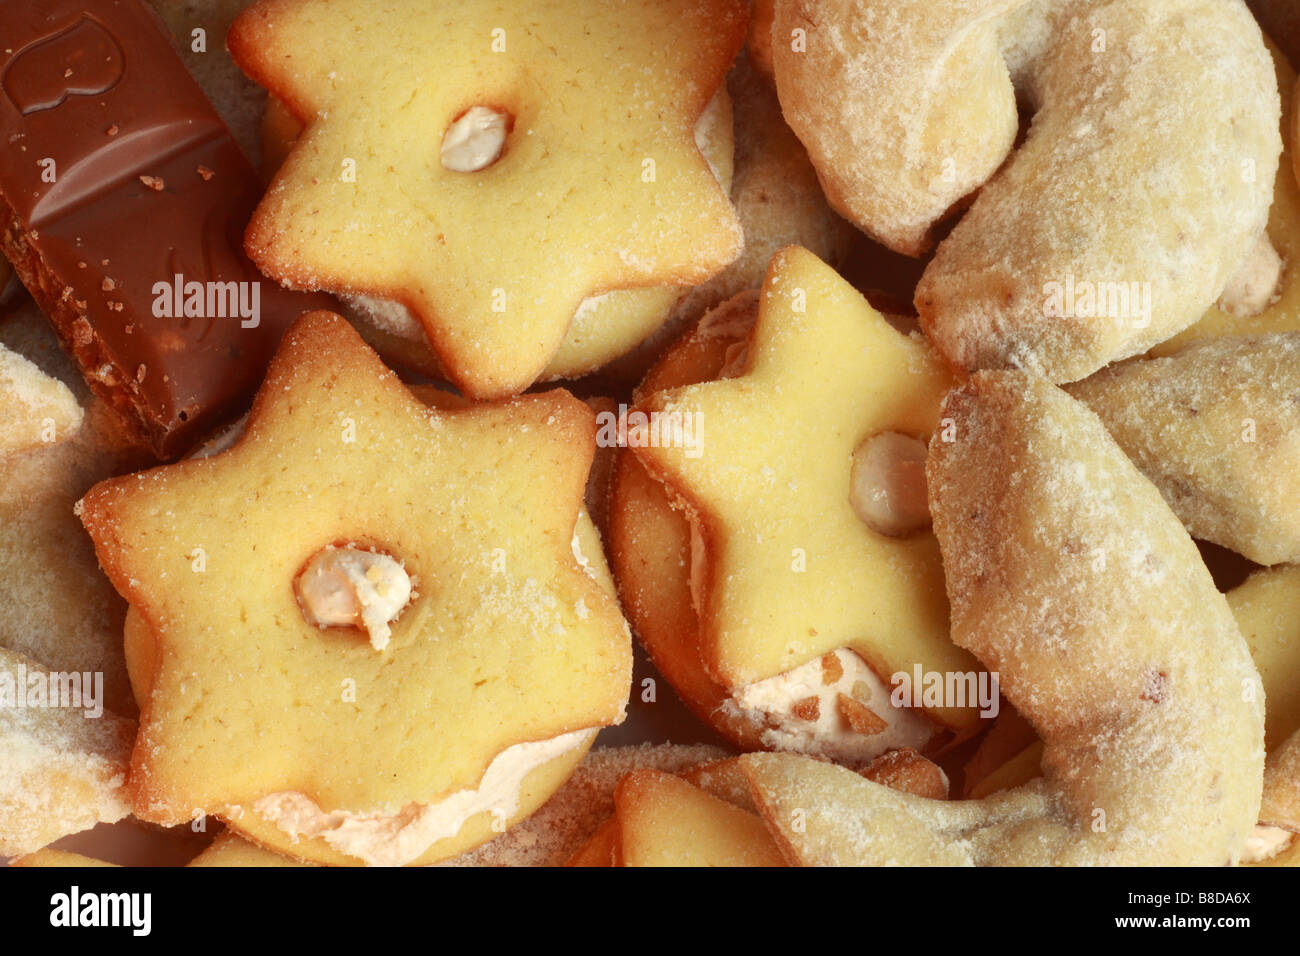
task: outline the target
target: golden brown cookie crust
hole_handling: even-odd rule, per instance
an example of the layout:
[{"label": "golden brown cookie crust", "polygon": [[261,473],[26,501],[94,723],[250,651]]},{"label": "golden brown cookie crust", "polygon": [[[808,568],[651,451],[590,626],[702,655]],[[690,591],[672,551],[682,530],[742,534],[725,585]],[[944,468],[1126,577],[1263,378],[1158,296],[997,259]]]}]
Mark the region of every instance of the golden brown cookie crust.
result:
[{"label": "golden brown cookie crust", "polygon": [[[614,722],[624,711],[631,662],[626,629],[616,605],[574,559],[572,538],[594,441],[593,415],[580,403],[561,392],[455,411],[428,411],[389,373],[344,320],[328,313],[313,313],[291,329],[253,408],[244,437],[224,454],[105,482],[86,495],[82,513],[108,575],[158,638],[157,664],[133,758],[132,787],[137,815],[165,822],[187,820],[197,809],[237,819],[239,808],[270,792],[301,791],[325,808],[397,808],[475,785],[490,759],[508,746]],[[320,631],[304,621],[289,582],[311,551],[336,540],[374,543],[404,557],[422,592],[394,626],[393,644],[381,655],[351,634]],[[384,715],[383,694],[411,696],[404,710],[430,706],[457,719],[458,734],[408,753],[410,712],[396,726]],[[295,741],[283,751],[248,743],[263,733],[257,706],[236,705],[221,686],[260,685],[258,699],[296,701],[275,725]],[[404,767],[401,780],[380,772],[336,777],[322,768],[372,759]],[[233,650],[205,634],[245,635],[252,627],[258,638]],[[510,498],[533,505],[527,526],[511,524]],[[414,522],[410,511],[431,494],[444,502]],[[454,649],[434,637],[445,629],[458,634],[455,664],[442,659]],[[453,677],[478,660],[482,687]],[[221,503],[240,502],[241,527],[232,528]],[[512,690],[510,673],[528,673],[527,696]],[[275,838],[238,819],[238,825],[267,845]],[[229,675],[213,687],[193,683],[196,675]],[[359,691],[354,702],[337,692],[350,679]],[[178,554],[171,543],[178,533],[193,542]],[[195,547],[203,548],[207,570],[195,570]],[[491,712],[501,719],[474,724],[470,715]],[[532,779],[534,807],[548,793]],[[287,668],[296,674],[290,686],[274,676]],[[550,635],[544,648],[529,640],[533,632]],[[260,574],[240,565],[264,562]],[[491,836],[488,820],[474,835]]]}]

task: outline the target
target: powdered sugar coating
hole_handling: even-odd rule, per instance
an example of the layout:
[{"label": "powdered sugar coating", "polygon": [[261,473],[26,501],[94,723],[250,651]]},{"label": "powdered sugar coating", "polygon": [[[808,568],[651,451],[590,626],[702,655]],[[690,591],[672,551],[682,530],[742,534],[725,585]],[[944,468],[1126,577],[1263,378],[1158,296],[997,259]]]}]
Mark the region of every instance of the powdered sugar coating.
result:
[{"label": "powdered sugar coating", "polygon": [[[1215,302],[1265,227],[1280,150],[1280,94],[1260,30],[1240,0],[940,0],[780,0],[773,34],[777,82],[786,115],[808,148],[832,204],[867,232],[898,251],[918,256],[933,245],[935,227],[978,189],[972,207],[942,244],[915,293],[923,328],[949,363],[962,368],[1028,368],[1059,382],[1079,379],[1112,361],[1137,354],[1193,324]],[[1054,309],[1048,286],[1076,281],[1103,290],[1138,288],[1146,306],[1139,310]],[[1026,140],[1006,164],[1018,131],[1017,96],[1036,112]],[[829,82],[843,95],[824,96]]]},{"label": "powdered sugar coating", "polygon": [[[1022,93],[1037,110],[1027,139],[1008,164],[982,188],[969,212],[940,246],[915,295],[923,327],[950,362],[965,368],[1027,368],[1058,382],[1078,380],[1112,361],[1138,354],[1196,322],[1215,302],[1265,229],[1281,147],[1280,102],[1274,69],[1258,28],[1242,3],[1217,0],[1057,0],[1034,8],[1047,16],[1053,41],[1027,68]],[[1053,290],[1078,286],[1084,293],[1061,306]],[[1090,308],[1082,296],[1090,291],[1097,299]]]},{"label": "powdered sugar coating", "polygon": [[[0,767],[0,856],[17,856],[40,849],[60,837],[123,818],[129,811],[123,788],[135,724],[105,711],[97,718],[85,716],[82,710],[48,706],[14,706],[7,699],[0,707],[0,751],[5,755]],[[0,669],[8,673],[10,682],[45,674],[37,663],[0,648]]]},{"label": "powdered sugar coating", "polygon": [[[955,441],[933,439],[928,474],[934,523],[945,560],[954,640],[999,674],[1003,693],[1044,738],[1043,780],[978,801],[940,802],[895,793],[836,768],[785,755],[749,755],[741,759],[760,806],[796,858],[805,863],[1010,864],[1218,865],[1237,860],[1258,819],[1263,763],[1263,708],[1249,651],[1194,545],[1156,490],[1129,462],[1093,414],[1052,385],[1023,372],[979,373],[949,395],[943,414],[954,421]],[[795,809],[803,809],[802,832],[793,826]]]},{"label": "powdered sugar coating", "polygon": [[1070,393],[1090,406],[1103,420],[1121,447],[1156,485],[1192,535],[1228,547],[1263,565],[1300,561],[1300,331],[1257,336],[1209,339],[1167,358],[1135,360],[1109,368],[1069,388]]}]

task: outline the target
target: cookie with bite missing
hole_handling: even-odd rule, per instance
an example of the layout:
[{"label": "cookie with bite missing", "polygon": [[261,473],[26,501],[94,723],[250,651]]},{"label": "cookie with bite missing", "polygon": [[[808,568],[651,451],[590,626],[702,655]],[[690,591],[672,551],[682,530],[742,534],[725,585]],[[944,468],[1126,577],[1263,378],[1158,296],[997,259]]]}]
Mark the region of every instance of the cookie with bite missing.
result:
[{"label": "cookie with bite missing", "polygon": [[596,432],[592,412],[562,391],[449,411],[427,408],[394,377],[342,318],[318,311],[302,318],[285,338],[241,437],[225,452],[101,483],[83,499],[81,515],[110,580],[137,611],[154,646],[130,783],[134,812],[143,819],[170,824],[211,813],[260,845],[309,863],[382,865],[434,862],[475,846],[535,809],[572,772],[598,728],[621,720],[630,684],[630,637],[616,603],[584,569],[572,543]]},{"label": "cookie with bite missing", "polygon": [[[772,748],[809,752],[862,766],[891,748],[931,749],[979,723],[974,701],[928,701],[919,708],[893,706],[895,673],[979,674],[979,666],[950,643],[942,571],[924,503],[909,482],[908,448],[919,446],[939,424],[938,405],[953,379],[923,343],[899,334],[830,268],[806,251],[792,247],[774,257],[761,298],[738,297],[709,316],[654,368],[641,387],[614,481],[610,523],[611,556],[625,606],[640,638],[669,681],[700,716],[744,749]],[[664,421],[697,425],[696,442],[635,438],[633,415]]]},{"label": "cookie with bite missing", "polygon": [[[515,5],[405,1],[378,7],[366,0],[261,0],[236,20],[227,39],[232,55],[245,71],[279,98],[306,127],[249,224],[245,246],[259,268],[289,285],[396,300],[416,314],[442,367],[460,391],[479,399],[515,394],[538,379],[559,349],[581,301],[597,293],[639,286],[695,284],[718,272],[740,252],[743,238],[734,211],[694,141],[695,125],[744,41],[747,10],[740,0],[636,0],[594,5],[581,0]],[[347,57],[319,56],[347,34]]]}]

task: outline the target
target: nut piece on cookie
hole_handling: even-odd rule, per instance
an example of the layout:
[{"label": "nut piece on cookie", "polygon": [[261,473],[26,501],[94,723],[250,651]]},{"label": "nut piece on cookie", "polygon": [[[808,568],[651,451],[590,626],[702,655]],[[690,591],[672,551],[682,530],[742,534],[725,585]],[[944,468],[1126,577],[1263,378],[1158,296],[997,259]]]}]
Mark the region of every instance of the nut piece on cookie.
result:
[{"label": "nut piece on cookie", "polygon": [[864,778],[899,791],[930,799],[943,800],[948,799],[949,783],[947,776],[939,766],[910,748],[902,748],[882,755],[860,772]]},{"label": "nut piece on cookie", "polygon": [[1262,565],[1300,561],[1300,331],[1257,336],[1217,338],[1197,343],[1167,358],[1129,361],[1107,369],[1066,389],[1100,416],[1120,446],[1158,488],[1192,535],[1231,549]]},{"label": "nut piece on cookie", "polygon": [[[757,722],[760,746],[807,751],[862,765],[892,747],[924,747],[942,727],[967,728],[978,720],[975,701],[930,702],[922,712],[894,705],[891,675],[901,672],[976,673],[979,666],[949,641],[943,573],[934,536],[922,528],[906,537],[887,536],[861,519],[853,504],[853,453],[870,437],[892,432],[925,440],[939,425],[939,403],[954,381],[922,341],[898,333],[829,267],[807,251],[792,246],[778,254],[770,265],[757,321],[734,377],[700,381],[720,372],[732,349],[705,374],[678,377],[693,384],[652,391],[649,384],[669,384],[670,369],[706,356],[725,327],[713,322],[668,356],[642,387],[636,411],[651,421],[697,423],[698,447],[670,441],[629,445],[650,476],[661,481],[688,519],[690,590],[697,617],[690,640],[655,642],[669,659],[694,653],[707,673],[687,680],[702,688],[715,681],[726,695],[711,723]],[[646,583],[636,567],[639,541],[612,518],[616,558],[633,593]],[[863,704],[890,728],[863,734],[863,714],[839,705],[840,694]],[[838,673],[828,682],[822,659],[835,654]],[[700,709],[709,693],[682,692]],[[807,699],[818,696],[815,720]],[[670,661],[665,673],[684,672]]]},{"label": "nut piece on cookie", "polygon": [[124,785],[135,724],[103,709],[102,680],[96,685],[93,674],[52,672],[21,656],[0,648],[0,752],[5,756],[0,768],[0,856],[19,856],[36,851],[64,836],[125,817],[129,811]]},{"label": "nut piece on cookie", "polygon": [[[563,391],[450,410],[426,407],[389,372],[342,318],[320,311],[303,317],[286,336],[239,441],[222,453],[100,483],[83,499],[82,516],[106,573],[141,618],[133,682],[143,692],[141,732],[132,760],[131,791],[136,815],[161,824],[188,820],[196,810],[217,816],[258,844],[309,863],[431,863],[475,846],[534,810],[569,776],[599,728],[621,720],[630,684],[630,635],[615,602],[575,557],[573,541],[594,444],[594,415]],[[319,627],[304,612],[292,582],[314,554],[342,544],[391,555],[418,585],[380,653],[357,627]]]},{"label": "nut piece on cookie", "polygon": [[[539,378],[556,352],[583,298],[612,289],[701,282],[733,260],[744,245],[735,212],[694,142],[695,125],[744,41],[747,11],[742,0],[641,0],[626,4],[594,4],[581,0],[542,4],[407,0],[378,6],[366,0],[260,0],[234,23],[227,41],[243,70],[283,101],[306,127],[252,218],[245,248],[264,271],[290,285],[397,300],[419,317],[441,366],[463,393],[479,399],[517,394]],[[506,117],[504,143],[491,163],[443,161],[449,131],[476,107]],[[345,56],[321,56],[343,35],[348,37]]]},{"label": "nut piece on cookie", "polygon": [[305,616],[319,627],[362,627],[375,651],[383,651],[389,643],[392,624],[406,607],[413,595],[412,580],[398,560],[383,552],[347,545],[341,547],[330,545],[313,555],[294,581],[295,591]]}]

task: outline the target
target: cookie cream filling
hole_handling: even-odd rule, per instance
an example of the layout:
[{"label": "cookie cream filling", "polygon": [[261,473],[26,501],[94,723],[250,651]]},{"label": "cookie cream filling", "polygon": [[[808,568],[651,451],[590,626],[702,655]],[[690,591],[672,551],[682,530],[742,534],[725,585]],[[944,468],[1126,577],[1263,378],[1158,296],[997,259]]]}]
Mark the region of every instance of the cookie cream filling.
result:
[{"label": "cookie cream filling", "polygon": [[1240,862],[1245,863],[1261,862],[1277,856],[1289,848],[1297,835],[1283,828],[1259,824],[1254,829],[1247,839],[1243,849]]},{"label": "cookie cream filling", "polygon": [[432,804],[411,803],[397,813],[326,811],[305,794],[294,791],[276,792],[261,798],[252,806],[256,813],[295,839],[320,837],[338,852],[359,859],[371,866],[404,866],[419,858],[433,844],[456,835],[468,819],[488,811],[498,820],[507,820],[518,811],[521,785],[532,770],[592,741],[598,729],[584,729],[546,740],[516,744],[499,753],[491,762],[476,788],[458,791]]},{"label": "cookie cream filling", "polygon": [[786,672],[741,688],[722,706],[744,719],[763,725],[760,738],[766,748],[824,756],[842,763],[865,764],[888,751],[906,747],[921,751],[935,735],[935,726],[919,712],[891,705],[889,688],[858,654],[847,648],[842,648]]},{"label": "cookie cream filling", "polygon": [[412,594],[412,581],[402,565],[389,555],[349,546],[339,548],[331,546],[324,549],[311,558],[297,577],[294,584],[300,605],[308,621],[320,627],[359,626],[367,632],[371,644],[376,651],[383,651],[389,643],[392,623],[409,602]]}]

